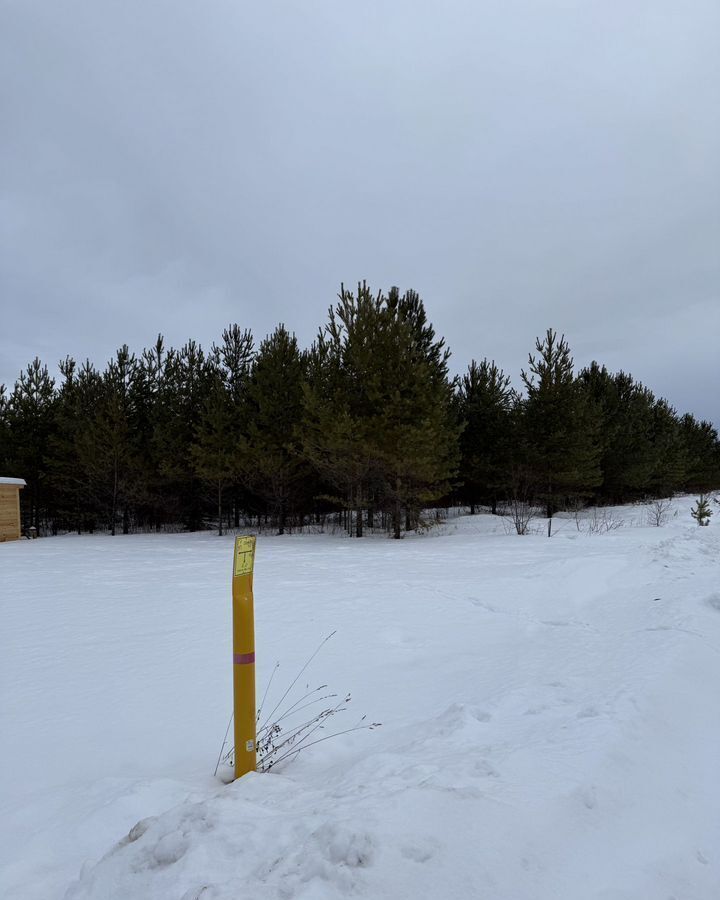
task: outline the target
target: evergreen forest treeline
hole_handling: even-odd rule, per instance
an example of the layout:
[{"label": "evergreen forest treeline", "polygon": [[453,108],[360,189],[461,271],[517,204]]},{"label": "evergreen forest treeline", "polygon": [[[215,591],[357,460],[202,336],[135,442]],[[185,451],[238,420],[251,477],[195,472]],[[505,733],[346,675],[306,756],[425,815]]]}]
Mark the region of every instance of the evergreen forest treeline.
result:
[{"label": "evergreen forest treeline", "polygon": [[447,349],[428,321],[421,298],[413,290],[373,294],[364,282],[353,293],[343,287],[313,345],[305,351],[282,324],[256,347],[250,332],[232,324],[207,352],[191,339],[180,349],[166,348],[162,337],[137,356],[123,345],[102,372],[89,361],[62,360],[58,384],[37,357],[9,391],[0,386],[0,474],[26,478],[27,488],[21,493],[24,529],[34,525],[40,533],[220,528],[269,525],[281,533],[338,513],[350,532],[361,537],[365,528],[383,528],[396,537],[420,525],[424,510],[456,503],[500,509],[509,501],[541,505],[548,515],[577,503],[618,503],[681,491],[703,491],[720,485],[720,443],[711,423],[680,414],[625,372],[612,373],[596,361],[576,374],[568,343],[551,329],[538,340],[521,375],[522,390],[512,388],[510,378],[492,360],[472,361],[463,377],[449,378]]}]

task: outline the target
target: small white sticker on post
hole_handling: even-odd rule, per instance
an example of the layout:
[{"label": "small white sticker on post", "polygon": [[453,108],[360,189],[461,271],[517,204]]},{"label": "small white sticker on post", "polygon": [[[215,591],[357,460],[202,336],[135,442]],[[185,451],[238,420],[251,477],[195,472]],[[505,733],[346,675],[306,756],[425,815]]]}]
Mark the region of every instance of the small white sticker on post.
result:
[{"label": "small white sticker on post", "polygon": [[246,743],[246,751],[251,753],[254,749],[254,741],[249,739]]}]

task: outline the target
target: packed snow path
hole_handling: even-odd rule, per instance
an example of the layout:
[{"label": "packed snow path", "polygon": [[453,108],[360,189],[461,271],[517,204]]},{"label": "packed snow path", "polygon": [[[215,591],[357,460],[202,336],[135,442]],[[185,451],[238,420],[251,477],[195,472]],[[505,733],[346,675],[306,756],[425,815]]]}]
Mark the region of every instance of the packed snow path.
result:
[{"label": "packed snow path", "polygon": [[281,692],[323,637],[337,629],[302,681],[352,693],[351,714],[384,723],[379,731],[361,731],[316,745],[272,775],[251,775],[227,787],[211,776],[231,705],[229,580],[233,540],[201,535],[60,538],[0,545],[0,743],[0,895],[7,900],[174,900],[326,900],[343,897],[394,900],[440,897],[457,900],[716,900],[720,895],[720,522],[698,529],[689,517],[690,500],[679,500],[665,528],[633,527],[639,511],[625,508],[626,527],[606,534],[581,535],[570,520],[553,537],[505,535],[502,521],[489,516],[454,519],[441,532],[400,542],[324,535],[259,538],[255,582],[259,689],[280,660],[274,686]]}]

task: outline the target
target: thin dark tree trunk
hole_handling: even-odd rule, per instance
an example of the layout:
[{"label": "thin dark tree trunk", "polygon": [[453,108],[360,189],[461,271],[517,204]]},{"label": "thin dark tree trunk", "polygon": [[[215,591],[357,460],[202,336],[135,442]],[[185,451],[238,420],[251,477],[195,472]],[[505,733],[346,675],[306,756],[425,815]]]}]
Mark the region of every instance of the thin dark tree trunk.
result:
[{"label": "thin dark tree trunk", "polygon": [[34,491],[34,506],[31,520],[34,524],[39,537],[40,533],[40,507],[39,490],[36,483]]},{"label": "thin dark tree trunk", "polygon": [[218,509],[218,532],[219,536],[223,536],[222,504],[222,486],[220,481],[218,481],[218,491],[217,495]]},{"label": "thin dark tree trunk", "polygon": [[398,477],[396,480],[396,494],[393,513],[393,527],[394,531],[393,535],[394,539],[400,539],[401,535],[401,505],[400,494],[401,482]]},{"label": "thin dark tree trunk", "polygon": [[553,512],[552,483],[548,483],[548,498],[546,506],[547,518],[552,520]]},{"label": "thin dark tree trunk", "polygon": [[111,535],[116,536],[116,525],[115,521],[116,517],[117,490],[118,478],[118,473],[117,458],[114,459],[114,476],[113,491],[111,513]]}]

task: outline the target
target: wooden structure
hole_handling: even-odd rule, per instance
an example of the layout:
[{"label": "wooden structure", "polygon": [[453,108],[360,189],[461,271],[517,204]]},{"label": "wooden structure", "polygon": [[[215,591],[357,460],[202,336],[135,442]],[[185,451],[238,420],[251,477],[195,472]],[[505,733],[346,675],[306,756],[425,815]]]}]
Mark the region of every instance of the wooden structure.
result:
[{"label": "wooden structure", "polygon": [[21,538],[20,491],[27,484],[23,479],[0,477],[0,542],[15,540]]}]

